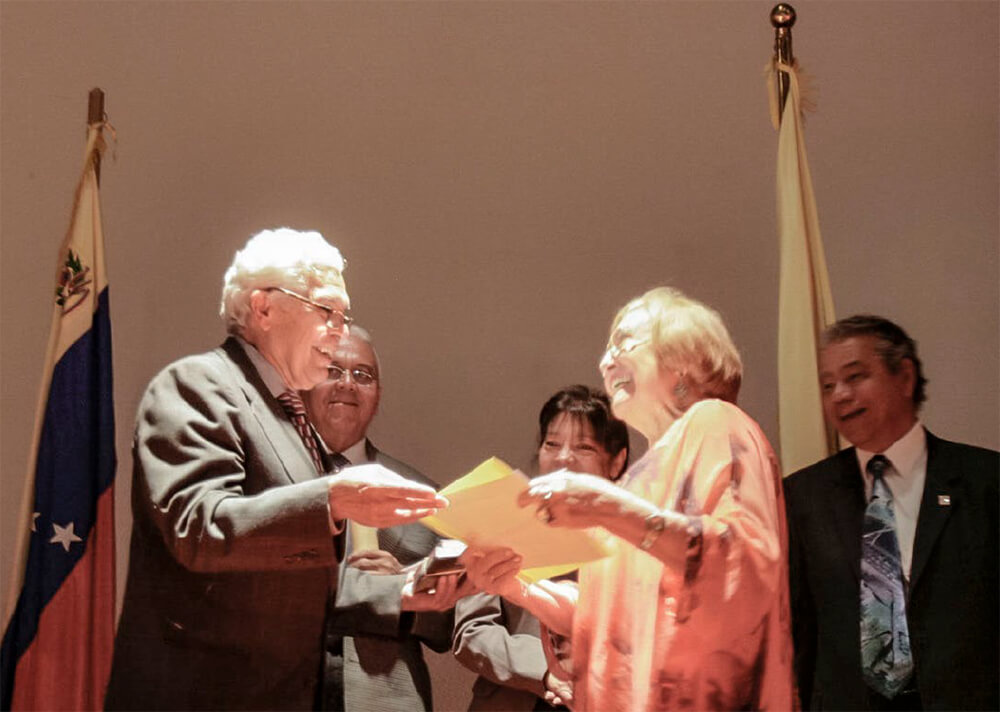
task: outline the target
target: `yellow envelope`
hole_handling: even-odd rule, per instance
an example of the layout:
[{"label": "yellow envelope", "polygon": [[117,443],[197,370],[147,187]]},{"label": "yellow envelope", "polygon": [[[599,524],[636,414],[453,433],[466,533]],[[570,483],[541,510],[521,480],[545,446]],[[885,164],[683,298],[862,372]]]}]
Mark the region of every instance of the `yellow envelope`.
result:
[{"label": "yellow envelope", "polygon": [[449,499],[449,507],[421,520],[426,525],[445,537],[462,540],[466,544],[483,547],[507,547],[519,553],[523,559],[522,578],[532,581],[548,578],[575,570],[579,565],[608,556],[608,551],[597,531],[589,529],[567,529],[549,526],[536,519],[534,507],[521,508],[517,503],[518,496],[528,488],[528,478],[497,458],[490,458],[470,472],[442,489],[441,493]]}]

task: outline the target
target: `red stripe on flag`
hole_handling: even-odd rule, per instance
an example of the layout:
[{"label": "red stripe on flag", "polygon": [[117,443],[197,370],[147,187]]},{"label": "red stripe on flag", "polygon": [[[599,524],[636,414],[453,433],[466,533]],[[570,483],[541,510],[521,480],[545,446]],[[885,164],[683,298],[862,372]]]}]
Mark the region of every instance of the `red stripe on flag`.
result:
[{"label": "red stripe on flag", "polygon": [[97,515],[84,555],[42,612],[36,637],[18,661],[11,710],[99,710],[103,708],[104,695],[110,671],[114,637],[115,595],[115,559],[113,485],[107,488],[97,501]]}]

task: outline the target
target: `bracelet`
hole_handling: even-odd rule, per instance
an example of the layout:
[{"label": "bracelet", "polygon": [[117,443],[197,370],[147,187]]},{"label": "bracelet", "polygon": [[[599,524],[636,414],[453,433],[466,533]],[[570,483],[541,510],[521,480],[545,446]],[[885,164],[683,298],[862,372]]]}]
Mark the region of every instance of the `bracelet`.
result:
[{"label": "bracelet", "polygon": [[666,518],[662,512],[657,512],[647,516],[644,521],[645,527],[645,533],[638,546],[642,551],[648,551],[656,541],[664,530],[666,523]]}]

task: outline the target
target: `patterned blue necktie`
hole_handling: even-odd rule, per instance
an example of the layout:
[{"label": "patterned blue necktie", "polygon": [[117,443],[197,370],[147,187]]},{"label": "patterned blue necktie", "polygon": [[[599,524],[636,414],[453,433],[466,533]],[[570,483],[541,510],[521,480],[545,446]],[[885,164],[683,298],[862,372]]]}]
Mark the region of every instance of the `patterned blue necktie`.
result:
[{"label": "patterned blue necktie", "polygon": [[883,476],[891,464],[883,455],[875,455],[869,462],[866,469],[873,478],[872,496],[865,513],[863,529],[860,594],[861,615],[860,633],[862,673],[867,685],[890,700],[905,687],[914,671],[907,625],[901,562],[891,495]]}]

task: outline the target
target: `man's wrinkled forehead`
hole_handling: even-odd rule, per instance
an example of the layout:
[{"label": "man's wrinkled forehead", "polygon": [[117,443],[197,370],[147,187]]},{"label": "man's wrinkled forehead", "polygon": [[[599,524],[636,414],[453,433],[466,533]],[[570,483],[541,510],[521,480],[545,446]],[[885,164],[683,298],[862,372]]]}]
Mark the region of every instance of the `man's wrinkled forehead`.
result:
[{"label": "man's wrinkled forehead", "polygon": [[331,271],[312,284],[310,290],[310,297],[315,301],[346,309],[350,307],[350,299],[342,275],[338,272]]}]

